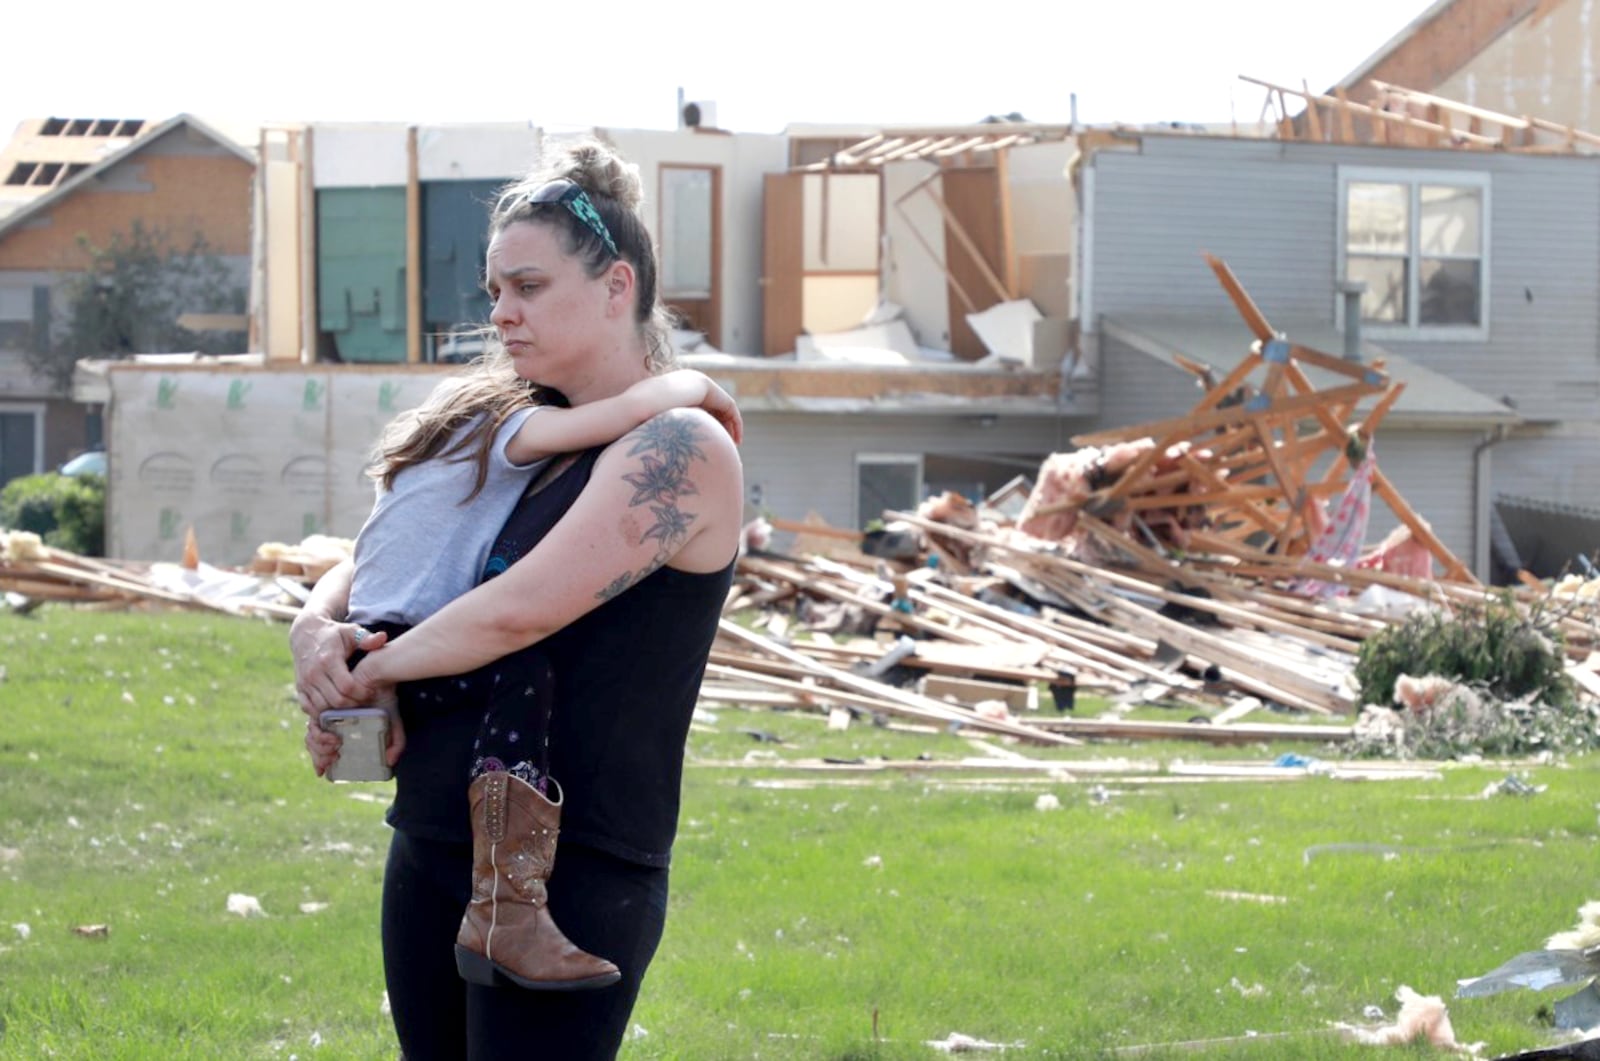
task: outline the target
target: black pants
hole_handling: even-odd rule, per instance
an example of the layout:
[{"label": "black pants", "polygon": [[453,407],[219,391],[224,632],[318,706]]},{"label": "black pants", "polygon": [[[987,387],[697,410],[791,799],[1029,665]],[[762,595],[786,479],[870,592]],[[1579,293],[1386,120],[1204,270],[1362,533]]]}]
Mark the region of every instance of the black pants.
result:
[{"label": "black pants", "polygon": [[561,844],[549,884],[550,910],[564,933],[579,947],[617,963],[623,980],[605,989],[571,992],[544,992],[466,984],[456,973],[453,946],[471,891],[471,845],[425,840],[394,832],[385,872],[382,911],[382,940],[388,996],[404,1061],[581,1061],[614,1058],[628,1027],[629,1016],[664,929],[669,871],[637,865],[576,844]]}]

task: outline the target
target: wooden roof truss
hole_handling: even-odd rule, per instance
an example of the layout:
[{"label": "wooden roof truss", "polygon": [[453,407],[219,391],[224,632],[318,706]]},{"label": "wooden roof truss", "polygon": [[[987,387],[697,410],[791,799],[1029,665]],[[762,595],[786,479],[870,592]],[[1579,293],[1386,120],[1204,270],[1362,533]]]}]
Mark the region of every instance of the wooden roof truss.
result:
[{"label": "wooden roof truss", "polygon": [[[1074,437],[1077,446],[1103,446],[1150,437],[1155,442],[1113,482],[1091,493],[1079,511],[1091,524],[1131,509],[1137,531],[1142,512],[1204,506],[1205,527],[1189,535],[1195,549],[1241,556],[1305,557],[1324,521],[1311,507],[1334,500],[1345,490],[1357,462],[1348,455],[1352,435],[1366,444],[1404,387],[1390,379],[1380,366],[1338,357],[1297,344],[1274,329],[1223,261],[1207,255],[1207,260],[1255,339],[1248,355],[1184,416]],[[1373,469],[1372,489],[1444,569],[1446,579],[1475,584],[1471,571],[1444,546],[1379,469]],[[1307,365],[1334,376],[1333,385],[1319,390],[1306,376]],[[1209,382],[1211,369],[1180,355],[1177,362]],[[1362,420],[1352,421],[1358,402],[1375,395],[1382,396]],[[1181,452],[1175,469],[1156,473],[1157,462],[1169,452]],[[1313,481],[1313,467],[1330,451],[1340,455]]]}]

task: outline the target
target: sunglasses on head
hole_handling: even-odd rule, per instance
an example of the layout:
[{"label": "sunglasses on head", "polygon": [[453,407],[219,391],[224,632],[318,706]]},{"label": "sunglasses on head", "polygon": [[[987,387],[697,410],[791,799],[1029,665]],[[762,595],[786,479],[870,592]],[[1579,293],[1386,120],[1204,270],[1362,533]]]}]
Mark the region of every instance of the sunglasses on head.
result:
[{"label": "sunglasses on head", "polygon": [[523,200],[524,204],[558,204],[564,207],[603,240],[612,257],[621,257],[612,236],[588,195],[579,185],[566,178],[560,178],[548,182],[526,194]]}]

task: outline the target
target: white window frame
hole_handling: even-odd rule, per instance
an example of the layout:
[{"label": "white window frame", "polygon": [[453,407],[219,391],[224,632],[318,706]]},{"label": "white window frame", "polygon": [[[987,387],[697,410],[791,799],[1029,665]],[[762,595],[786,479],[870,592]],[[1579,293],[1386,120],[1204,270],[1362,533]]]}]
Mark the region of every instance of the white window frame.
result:
[{"label": "white window frame", "polygon": [[[1336,263],[1336,277],[1342,281],[1346,276],[1348,187],[1352,182],[1407,185],[1410,193],[1407,267],[1408,281],[1407,300],[1408,322],[1404,324],[1362,323],[1362,334],[1374,339],[1487,342],[1490,328],[1492,184],[1489,173],[1468,171],[1358,167],[1338,166],[1338,179]],[[1434,325],[1418,323],[1421,299],[1420,254],[1420,185],[1467,187],[1479,190],[1482,209],[1480,225],[1479,321],[1477,325],[1444,324]],[[1342,331],[1345,327],[1343,297],[1334,295],[1336,327]]]},{"label": "white window frame", "polygon": [[45,470],[44,459],[46,405],[41,403],[0,402],[0,413],[9,414],[29,414],[33,415],[34,435],[34,466],[30,474],[40,474]]},{"label": "white window frame", "polygon": [[855,454],[852,499],[852,507],[856,509],[854,524],[857,528],[864,527],[869,520],[881,518],[882,512],[867,514],[860,512],[861,474],[863,466],[868,464],[891,465],[910,465],[915,467],[916,483],[914,493],[917,497],[913,504],[920,503],[920,496],[925,484],[923,455],[919,454],[868,452]]}]

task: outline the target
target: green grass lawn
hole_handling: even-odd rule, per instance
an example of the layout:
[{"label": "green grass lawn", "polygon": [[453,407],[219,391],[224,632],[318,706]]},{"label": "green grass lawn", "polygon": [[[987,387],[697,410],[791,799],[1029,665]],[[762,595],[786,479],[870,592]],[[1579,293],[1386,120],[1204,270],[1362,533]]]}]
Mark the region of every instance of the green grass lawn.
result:
[{"label": "green grass lawn", "polygon": [[[782,770],[781,758],[958,758],[976,753],[960,736],[896,732],[861,724],[837,733],[807,713],[719,709],[690,736],[690,764],[748,760],[744,769],[690,765],[667,935],[636,1012],[624,1058],[924,1058],[951,1032],[1025,1046],[1005,1056],[1275,1058],[1367,1057],[1327,1031],[1375,1004],[1393,1017],[1398,985],[1446,997],[1458,1038],[1487,1041],[1486,1057],[1551,1041],[1543,1010],[1559,992],[1452,1000],[1456,979],[1481,974],[1572,923],[1580,903],[1600,896],[1595,849],[1600,758],[1514,767],[1542,794],[1478,798],[1513,766],[1453,767],[1432,781],[1192,783],[1166,777],[1021,780],[951,772],[819,776]],[[303,756],[283,626],[184,613],[101,614],[48,607],[26,618],[0,615],[0,1058],[393,1058],[383,1001],[376,911],[384,850],[384,785],[331,786],[314,778]],[[1285,748],[1104,744],[1026,754],[1072,761],[1091,758],[1271,760]],[[231,893],[255,897],[267,916],[243,918],[226,910]],[[1225,1039],[1202,1050],[1129,1046]],[[103,938],[74,934],[89,925],[109,926]]]}]

